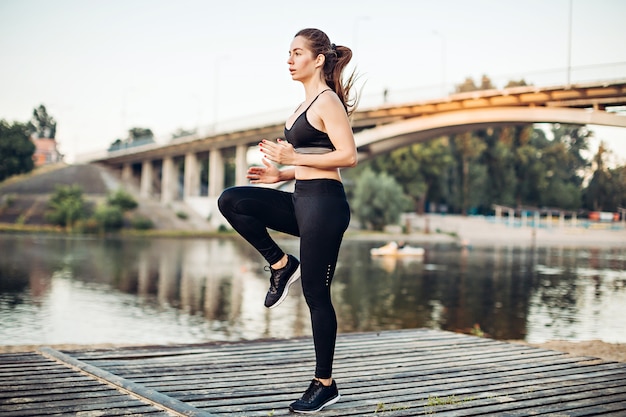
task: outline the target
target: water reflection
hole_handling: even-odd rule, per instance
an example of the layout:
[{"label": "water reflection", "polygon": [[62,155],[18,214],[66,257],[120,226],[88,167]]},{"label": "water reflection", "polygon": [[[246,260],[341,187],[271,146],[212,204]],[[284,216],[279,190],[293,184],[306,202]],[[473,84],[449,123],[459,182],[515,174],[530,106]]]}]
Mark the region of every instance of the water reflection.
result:
[{"label": "water reflection", "polygon": [[[263,261],[246,243],[237,238],[195,239],[84,238],[78,237],[0,235],[0,344],[81,343],[184,343],[214,340],[233,340],[310,335],[308,310],[297,284],[280,309],[268,310],[262,306],[268,283]],[[369,249],[384,242],[346,241],[342,249],[333,286],[333,297],[339,320],[339,332],[350,332],[422,327],[468,332],[477,325],[490,336],[499,339],[525,339],[532,342],[558,338],[571,339],[600,339],[611,342],[626,342],[626,323],[621,319],[626,310],[626,249],[496,247],[465,249],[442,245],[425,246],[424,258],[370,258]],[[286,239],[282,242],[286,250],[297,252],[297,240]]]}]

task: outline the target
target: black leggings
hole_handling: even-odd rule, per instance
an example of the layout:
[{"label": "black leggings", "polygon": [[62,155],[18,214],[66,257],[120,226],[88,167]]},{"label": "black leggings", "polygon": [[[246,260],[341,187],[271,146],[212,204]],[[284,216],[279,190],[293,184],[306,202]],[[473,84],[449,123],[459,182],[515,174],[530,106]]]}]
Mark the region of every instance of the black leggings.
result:
[{"label": "black leggings", "polygon": [[267,228],[300,237],[300,255],[302,288],[311,316],[313,336],[316,356],[315,377],[320,378],[331,378],[337,328],[336,314],[331,301],[330,286],[334,274],[341,242],[350,220],[350,211],[342,183],[331,179],[315,179],[311,180],[296,180],[294,193],[254,186],[232,187],[224,190],[218,201],[220,211],[239,234],[255,247],[270,265],[279,261],[285,254],[270,236]]}]

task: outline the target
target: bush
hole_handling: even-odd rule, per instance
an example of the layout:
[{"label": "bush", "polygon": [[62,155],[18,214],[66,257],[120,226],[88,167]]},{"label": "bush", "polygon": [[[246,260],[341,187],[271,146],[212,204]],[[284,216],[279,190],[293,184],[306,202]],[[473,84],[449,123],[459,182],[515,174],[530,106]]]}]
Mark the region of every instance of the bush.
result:
[{"label": "bush", "polygon": [[61,186],[57,187],[55,192],[48,203],[48,210],[45,214],[45,217],[48,222],[71,229],[79,219],[86,218],[88,214],[86,201],[83,196],[83,192],[80,186],[73,185],[71,186]]},{"label": "bush", "polygon": [[113,231],[121,229],[124,224],[123,210],[118,206],[102,205],[96,209],[94,216],[98,223],[101,231]]},{"label": "bush", "polygon": [[138,205],[137,201],[136,201],[132,195],[125,191],[120,189],[115,192],[108,195],[107,200],[107,204],[110,206],[116,206],[120,208],[124,212],[135,209]]},{"label": "bush", "polygon": [[5,208],[10,208],[14,206],[17,199],[17,195],[13,193],[9,194],[3,195],[2,202],[0,205],[0,210],[4,209]]},{"label": "bush", "polygon": [[148,218],[139,215],[134,217],[131,221],[132,227],[137,230],[146,230],[154,228],[154,223]]}]

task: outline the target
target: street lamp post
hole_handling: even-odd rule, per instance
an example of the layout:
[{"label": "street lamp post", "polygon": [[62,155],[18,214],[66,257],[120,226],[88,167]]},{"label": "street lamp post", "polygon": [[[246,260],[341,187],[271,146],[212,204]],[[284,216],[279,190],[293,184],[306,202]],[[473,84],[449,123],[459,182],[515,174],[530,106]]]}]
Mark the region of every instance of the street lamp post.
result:
[{"label": "street lamp post", "polygon": [[357,51],[358,36],[359,28],[359,23],[362,21],[370,20],[368,16],[360,16],[356,18],[355,18],[354,22],[353,31],[353,43],[352,47],[354,51]]},{"label": "street lamp post", "polygon": [[442,96],[446,96],[446,37],[438,31],[434,30],[433,34],[441,38],[441,42],[442,50],[441,54],[442,66],[442,87],[441,85],[442,92]]},{"label": "street lamp post", "polygon": [[570,87],[571,77],[571,63],[572,41],[572,24],[573,4],[573,0],[569,0],[569,12],[568,35],[568,41],[567,64],[567,81],[566,85]]},{"label": "street lamp post", "polygon": [[213,126],[213,130],[217,132],[218,118],[219,92],[220,71],[221,63],[226,60],[229,56],[223,55],[217,58],[215,62],[215,78],[214,83],[215,81],[214,90],[214,105]]}]

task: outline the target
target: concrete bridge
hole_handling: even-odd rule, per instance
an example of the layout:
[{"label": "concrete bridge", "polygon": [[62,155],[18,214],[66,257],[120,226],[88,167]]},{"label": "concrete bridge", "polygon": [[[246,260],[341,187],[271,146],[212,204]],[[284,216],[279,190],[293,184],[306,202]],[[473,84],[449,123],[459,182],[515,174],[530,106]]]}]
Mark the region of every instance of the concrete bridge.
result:
[{"label": "concrete bridge", "polygon": [[[626,115],[617,114],[613,109],[626,105],[626,79],[547,87],[526,86],[455,94],[437,99],[376,107],[357,111],[353,116],[353,128],[359,154],[361,160],[404,146],[440,136],[489,126],[524,125],[535,123],[549,123],[586,124],[626,127]],[[145,198],[155,198],[166,204],[182,200],[205,218],[216,211],[215,201],[225,186],[245,184],[249,149],[256,146],[261,138],[272,139],[283,136],[283,121],[277,123],[243,130],[217,133],[206,137],[193,136],[178,138],[166,144],[149,144],[110,152],[89,161],[104,164],[119,171],[123,182],[138,182],[141,196]]]}]

